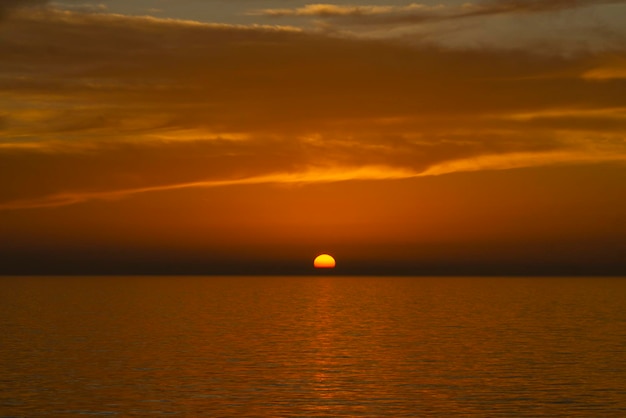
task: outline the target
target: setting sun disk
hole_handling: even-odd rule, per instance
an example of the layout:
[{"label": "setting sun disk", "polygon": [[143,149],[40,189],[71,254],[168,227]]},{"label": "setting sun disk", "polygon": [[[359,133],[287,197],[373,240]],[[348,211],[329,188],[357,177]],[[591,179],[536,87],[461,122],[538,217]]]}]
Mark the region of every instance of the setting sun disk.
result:
[{"label": "setting sun disk", "polygon": [[336,264],[335,259],[331,256],[327,254],[322,254],[318,256],[317,256],[314,261],[314,267],[317,268],[334,268]]}]

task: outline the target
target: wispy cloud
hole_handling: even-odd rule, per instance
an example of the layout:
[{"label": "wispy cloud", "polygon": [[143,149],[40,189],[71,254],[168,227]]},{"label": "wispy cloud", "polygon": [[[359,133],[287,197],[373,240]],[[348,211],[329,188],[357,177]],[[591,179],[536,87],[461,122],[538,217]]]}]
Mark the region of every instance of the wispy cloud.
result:
[{"label": "wispy cloud", "polygon": [[[454,50],[361,39],[339,39],[286,27],[220,25],[143,17],[79,13],[49,9],[45,12],[15,13],[0,25],[0,100],[0,209],[62,206],[97,199],[116,199],[140,193],[158,193],[176,189],[266,183],[286,184],[404,178],[472,170],[491,170],[566,163],[576,164],[624,160],[626,149],[623,134],[626,121],[624,96],[616,93],[621,87],[621,55],[586,54],[567,57],[498,50]],[[383,14],[389,11],[368,8],[360,13]]]},{"label": "wispy cloud", "polygon": [[447,11],[449,8],[445,6],[429,6],[421,4],[413,4],[405,6],[345,5],[323,4],[309,4],[301,7],[290,9],[286,8],[278,9],[264,9],[248,12],[252,15],[263,15],[276,17],[293,16],[316,17],[347,17],[386,16],[395,14],[410,13],[418,13],[430,16]]},{"label": "wispy cloud", "polygon": [[482,1],[455,6],[447,5],[439,5],[433,6],[416,3],[403,6],[377,5],[357,5],[309,4],[298,8],[262,9],[253,11],[249,14],[277,17],[287,17],[346,18],[357,24],[414,22],[413,23],[494,15],[525,13],[536,13],[555,12],[605,4],[612,4],[625,3],[625,0],[499,0],[497,1]]},{"label": "wispy cloud", "polygon": [[582,75],[584,79],[601,81],[604,80],[613,80],[626,79],[626,57],[622,56],[613,56],[600,65],[587,71]]},{"label": "wispy cloud", "polygon": [[318,183],[337,182],[353,180],[384,180],[417,177],[418,174],[405,170],[391,167],[375,166],[362,166],[358,167],[338,167],[331,169],[307,169],[303,171],[292,173],[267,174],[254,177],[246,177],[237,179],[197,181],[187,183],[169,184],[145,187],[93,192],[63,192],[31,199],[15,200],[4,204],[0,203],[0,210],[30,209],[65,206],[93,200],[115,200],[138,194],[169,191],[194,188],[205,188],[261,184],[293,184],[300,185],[312,183]]},{"label": "wispy cloud", "polygon": [[626,12],[624,0],[552,0],[545,1],[509,0],[500,1],[484,0],[459,4],[448,4],[430,5],[415,3],[407,5],[309,4],[301,7],[264,9],[253,10],[248,13],[268,19],[298,21],[306,27],[322,32],[339,34],[346,36],[386,39],[400,39],[410,43],[427,41],[437,45],[464,48],[468,46],[506,49],[523,48],[535,51],[549,49],[566,53],[584,50],[622,50],[626,44],[626,34],[622,21]]}]

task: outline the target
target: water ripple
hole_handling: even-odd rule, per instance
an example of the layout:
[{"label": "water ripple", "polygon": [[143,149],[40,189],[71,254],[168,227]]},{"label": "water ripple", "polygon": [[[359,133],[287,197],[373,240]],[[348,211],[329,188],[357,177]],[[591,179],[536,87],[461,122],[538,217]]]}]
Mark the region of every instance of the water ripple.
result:
[{"label": "water ripple", "polygon": [[590,278],[565,279],[485,278],[268,277],[258,278],[230,277],[121,277],[113,278],[0,278],[0,417],[65,416],[151,416],[156,415],[266,417],[382,417],[447,416],[585,417],[626,416],[626,280]]}]

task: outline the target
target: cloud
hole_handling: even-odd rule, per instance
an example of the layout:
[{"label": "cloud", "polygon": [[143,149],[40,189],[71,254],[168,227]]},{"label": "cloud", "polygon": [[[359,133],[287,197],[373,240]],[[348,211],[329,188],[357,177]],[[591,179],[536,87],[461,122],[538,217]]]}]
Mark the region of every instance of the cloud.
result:
[{"label": "cloud", "polygon": [[54,207],[75,204],[92,200],[115,200],[138,194],[162,192],[193,188],[227,187],[256,184],[295,185],[348,181],[404,179],[472,171],[498,170],[566,164],[595,164],[603,162],[626,162],[626,146],[621,136],[606,134],[597,138],[601,140],[591,144],[582,136],[568,142],[546,140],[534,143],[512,136],[475,139],[472,135],[448,135],[445,139],[428,137],[424,142],[416,138],[375,139],[370,143],[352,140],[332,141],[325,137],[275,140],[268,138],[257,138],[253,141],[227,141],[218,139],[188,142],[156,143],[152,142],[92,144],[88,147],[48,144],[48,147],[0,148],[0,157],[4,172],[11,180],[5,184],[0,197],[0,210]]},{"label": "cloud", "polygon": [[463,6],[461,12],[457,13],[455,17],[463,17],[489,15],[507,14],[516,13],[535,13],[556,12],[593,6],[616,4],[625,3],[625,0],[496,0],[473,3],[469,3]]},{"label": "cloud", "polygon": [[598,66],[585,72],[582,76],[584,79],[600,81],[617,80],[622,80],[626,79],[626,57],[622,56],[613,56],[606,60],[607,61]]},{"label": "cloud", "polygon": [[336,19],[347,19],[356,24],[387,23],[416,23],[505,14],[554,12],[608,4],[616,4],[625,3],[624,0],[500,0],[496,1],[485,1],[454,6],[441,5],[431,6],[415,3],[404,6],[343,5],[323,4],[309,4],[299,8],[263,9],[249,12],[253,15],[262,15],[274,17],[310,17]]},{"label": "cloud", "polygon": [[316,17],[338,17],[381,16],[402,13],[426,13],[431,14],[448,9],[444,6],[428,6],[420,4],[413,4],[405,6],[392,6],[352,5],[314,4],[309,4],[302,7],[291,9],[262,9],[248,13],[254,15],[263,15],[275,17],[293,16]]},{"label": "cloud", "polygon": [[6,17],[12,12],[17,9],[30,7],[37,6],[41,6],[49,4],[49,0],[2,0],[0,3],[0,21]]},{"label": "cloud", "polygon": [[522,49],[567,53],[571,53],[589,50],[623,50],[626,43],[626,33],[622,23],[626,12],[624,0],[579,1],[571,0],[538,1],[514,0],[495,1],[485,0],[470,3],[429,5],[417,3],[406,5],[357,5],[309,4],[301,7],[252,10],[249,14],[258,16],[275,21],[280,18],[299,22],[310,29],[322,32],[354,37],[384,39],[400,39],[408,43],[421,43],[428,42],[449,47],[474,48]]},{"label": "cloud", "polygon": [[96,199],[116,199],[139,193],[163,193],[173,189],[267,183],[280,184],[406,178],[460,171],[502,169],[566,163],[577,164],[624,160],[626,149],[622,134],[626,120],[624,98],[618,94],[621,78],[605,77],[601,84],[588,74],[591,68],[604,68],[612,62],[599,53],[564,57],[512,51],[482,50],[453,50],[361,39],[339,39],[286,27],[220,25],[151,18],[48,10],[44,13],[16,14],[1,25],[0,66],[0,209],[60,206]]},{"label": "cloud", "polygon": [[[543,1],[508,0],[510,1],[487,1],[464,6],[462,10],[446,19],[451,25],[480,24],[488,35],[481,38],[478,30],[474,37],[483,45],[489,44],[502,47],[502,40],[509,41],[509,47],[515,46],[538,50],[552,49],[552,52],[573,53],[590,50],[601,51],[622,50],[626,44],[626,33],[621,22],[626,12],[624,0],[563,0]],[[491,41],[489,37],[503,39],[499,42]]]},{"label": "cloud", "polygon": [[162,192],[182,189],[222,187],[258,184],[299,184],[337,182],[353,180],[383,180],[412,178],[420,175],[407,170],[403,170],[391,167],[377,166],[361,166],[327,169],[310,169],[293,173],[279,173],[225,180],[211,180],[195,181],[187,183],[163,184],[159,185],[133,188],[122,188],[108,191],[102,190],[91,192],[86,191],[62,192],[35,198],[11,201],[4,204],[0,203],[0,210],[30,209],[65,206],[93,200],[116,200],[133,195],[154,192]]},{"label": "cloud", "polygon": [[535,153],[519,153],[503,154],[485,155],[473,158],[447,161],[443,163],[432,166],[421,174],[421,176],[440,175],[453,173],[492,170],[505,170],[538,166],[548,166],[558,164],[573,164],[607,162],[615,162],[626,163],[626,156],[622,153],[614,154],[610,151],[603,154],[590,154],[578,151],[555,151],[557,152]]}]

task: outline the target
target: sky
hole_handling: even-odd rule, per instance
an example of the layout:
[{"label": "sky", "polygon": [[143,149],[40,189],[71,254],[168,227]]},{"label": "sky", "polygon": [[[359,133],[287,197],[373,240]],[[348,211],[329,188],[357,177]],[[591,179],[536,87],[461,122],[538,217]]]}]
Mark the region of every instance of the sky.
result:
[{"label": "sky", "polygon": [[315,255],[328,252],[338,260],[334,274],[495,275],[626,275],[626,15],[626,0],[338,1],[324,4],[295,0],[119,0],[86,1],[0,0],[0,274],[310,274]]}]

